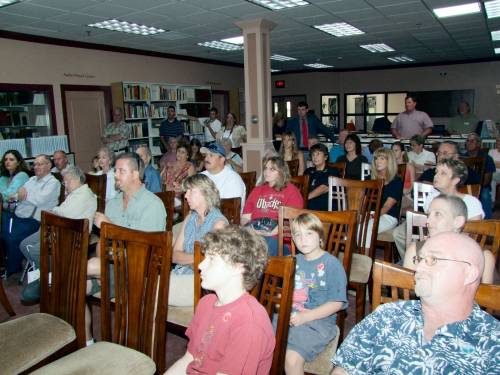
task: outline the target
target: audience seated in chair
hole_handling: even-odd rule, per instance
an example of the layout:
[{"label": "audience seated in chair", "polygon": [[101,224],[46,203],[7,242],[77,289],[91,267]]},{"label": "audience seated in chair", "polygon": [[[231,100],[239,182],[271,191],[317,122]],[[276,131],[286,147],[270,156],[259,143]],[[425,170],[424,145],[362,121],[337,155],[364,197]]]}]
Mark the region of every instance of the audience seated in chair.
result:
[{"label": "audience seated in chair", "polygon": [[305,168],[305,163],[304,156],[303,152],[298,149],[297,141],[294,132],[285,132],[282,136],[282,142],[280,147],[279,154],[283,160],[287,162],[294,160],[298,160],[298,164],[297,175],[301,176],[304,172]]},{"label": "audience seated in chair", "polygon": [[409,161],[413,163],[416,169],[421,172],[429,166],[434,166],[436,163],[436,157],[434,153],[425,149],[424,146],[426,138],[421,135],[416,135],[411,138],[411,145],[412,151],[408,152],[408,157]]},{"label": "audience seated in chair", "polygon": [[398,141],[394,143],[391,148],[395,155],[398,166],[402,164],[406,165],[405,175],[403,181],[403,193],[402,210],[411,207],[412,198],[411,194],[414,182],[416,177],[415,172],[415,167],[413,163],[409,161],[407,154],[402,143]]},{"label": "audience seated in chair", "polygon": [[365,156],[362,155],[362,149],[360,140],[358,136],[354,134],[349,134],[346,138],[344,144],[345,154],[337,158],[336,162],[345,162],[345,173],[344,178],[349,179],[361,180],[361,165],[368,162]]},{"label": "audience seated in chair", "polygon": [[[467,208],[463,200],[458,197],[441,194],[433,199],[429,208],[427,222],[427,227],[430,238],[442,232],[453,232],[458,233],[463,231],[467,218]],[[483,250],[484,260],[485,258],[484,270],[481,279],[481,283],[492,284],[493,278],[495,267],[495,258],[492,252],[488,250]],[[404,261],[404,267],[414,270],[416,269],[413,259],[414,256],[419,254],[424,242],[413,242],[406,250]]]},{"label": "audience seated in chair", "polygon": [[325,246],[325,236],[323,224],[315,214],[308,213],[300,215],[291,222],[292,237],[296,247],[301,252],[296,257],[295,286],[285,362],[285,370],[287,374],[303,373],[305,362],[309,362],[315,359],[335,337],[337,312],[347,307],[347,278],[343,267],[337,258],[323,250]]},{"label": "audience seated in chair", "polygon": [[203,373],[248,374],[266,375],[270,372],[275,344],[274,332],[266,311],[253,296],[248,293],[259,281],[267,263],[267,247],[265,242],[250,230],[231,226],[206,234],[205,239],[205,258],[199,265],[202,280],[201,285],[204,289],[213,290],[216,294],[208,294],[201,299],[196,308],[195,315],[186,333],[189,338],[187,352],[165,374]]},{"label": "audience seated in chair", "polygon": [[135,152],[140,156],[143,162],[145,167],[144,172],[144,182],[146,189],[154,193],[161,192],[162,190],[160,172],[155,168],[151,164],[152,155],[151,151],[148,146],[142,145],[137,148]]},{"label": "audience seated in chair", "polygon": [[264,237],[269,247],[269,254],[272,256],[277,255],[278,247],[278,221],[279,207],[283,205],[299,208],[303,208],[304,202],[300,192],[290,181],[290,176],[288,166],[286,162],[278,156],[268,156],[263,159],[262,167],[263,173],[263,182],[257,185],[250,194],[243,210],[241,224],[250,226],[260,235]]},{"label": "audience seated in chair", "polygon": [[[161,170],[161,177],[162,181],[165,186],[165,190],[170,191],[175,191],[177,194],[178,199],[182,191],[182,183],[186,178],[195,174],[196,172],[193,164],[189,161],[190,157],[190,149],[189,144],[183,142],[179,142],[176,152],[176,162],[168,162]],[[180,207],[180,201],[175,205]]]},{"label": "audience seated in chair", "polygon": [[232,151],[232,143],[230,139],[228,138],[224,138],[220,140],[220,143],[223,147],[226,153],[226,164],[232,168],[235,172],[239,173],[243,172],[243,161],[240,155],[239,154]]},{"label": "audience seated in chair", "polygon": [[108,202],[115,197],[119,193],[115,186],[115,171],[113,167],[114,163],[114,155],[113,151],[106,147],[99,148],[98,154],[97,154],[101,170],[95,173],[97,175],[107,175],[106,186],[106,202]]},{"label": "audience seated in chair", "polygon": [[328,211],[328,176],[340,176],[339,170],[337,170],[327,165],[329,156],[327,147],[320,143],[318,143],[310,148],[309,152],[310,152],[312,158],[312,162],[314,166],[305,170],[304,175],[309,175],[309,191],[307,203],[307,208],[313,210]]},{"label": "audience seated in chair", "polygon": [[[97,198],[85,182],[85,174],[79,167],[69,166],[63,171],[63,179],[67,194],[66,198],[62,204],[52,209],[52,213],[65,217],[73,219],[88,219],[89,225],[89,233],[91,230],[97,208]],[[36,269],[40,269],[40,231],[37,231],[23,240],[20,245],[20,250],[29,262],[33,262]],[[25,302],[36,302],[40,296],[40,280],[36,280],[26,286],[23,290],[21,296],[21,300]]]},{"label": "audience seated in chair", "polygon": [[[468,173],[468,169],[462,161],[454,159],[441,159],[438,163],[436,169],[436,173],[434,177],[434,187],[436,190],[434,196],[440,195],[439,193],[456,196],[463,200],[467,207],[467,220],[479,220],[484,218],[484,212],[478,199],[468,194],[462,194],[458,192],[458,188],[463,185],[467,179]],[[406,250],[406,224],[402,224],[394,230],[394,237],[397,248],[401,258],[404,259],[404,255]],[[428,207],[424,207],[424,211],[428,212]],[[429,198],[429,204],[433,200]]]},{"label": "audience seated in chair", "polygon": [[[96,212],[94,222],[99,229],[103,222],[107,222],[128,228],[149,232],[164,231],[166,224],[166,212],[162,201],[153,193],[147,190],[142,182],[144,167],[142,160],[136,153],[123,153],[117,157],[115,165],[115,173],[116,185],[120,192],[106,204],[105,214]],[[87,293],[92,295],[100,290],[99,280],[100,272],[100,255],[101,249],[97,248],[96,257],[89,259],[87,269],[87,275],[90,279],[87,284]],[[90,315],[88,310],[86,319],[87,323],[87,338],[91,339],[90,328]]]},{"label": "audience seated in chair", "polygon": [[429,238],[425,243],[420,254],[416,256],[415,291],[420,300],[414,300],[382,304],[370,315],[352,329],[332,360],[336,367],[331,375],[346,374],[403,373],[422,372],[437,374],[463,373],[472,374],[492,374],[497,372],[499,364],[498,333],[500,329],[500,322],[481,309],[474,301],[480,282],[484,264],[483,253],[478,244],[466,235],[447,232]]},{"label": "audience seated in chair", "polygon": [[22,267],[22,254],[19,249],[20,242],[24,239],[38,230],[40,226],[40,216],[42,210],[49,210],[55,207],[59,203],[60,187],[60,182],[50,173],[51,165],[50,158],[46,155],[40,155],[35,158],[34,166],[35,176],[32,177],[12,195],[8,198],[11,203],[7,209],[2,211],[2,236],[1,240],[6,258],[6,270],[8,276],[20,271]]},{"label": "audience seated in chair", "polygon": [[58,173],[63,174],[63,173],[69,165],[69,162],[65,151],[63,150],[58,150],[53,153],[53,162],[54,166],[51,170],[51,173]]},{"label": "audience seated in chair", "polygon": [[194,271],[192,267],[194,260],[193,254],[195,241],[202,240],[205,234],[213,230],[222,228],[228,224],[227,220],[220,211],[220,202],[219,193],[215,185],[211,179],[202,174],[197,174],[186,179],[183,184],[183,189],[186,191],[185,196],[190,209],[189,213],[182,223],[179,234],[175,240],[173,247],[173,263],[177,263],[171,273],[170,280],[171,291],[169,297],[169,305],[178,306],[192,306],[194,299]]},{"label": "audience seated in chair", "polygon": [[204,166],[204,157],[202,153],[200,152],[202,145],[199,139],[195,138],[192,138],[190,142],[191,152],[191,156],[190,160],[193,164],[197,173],[203,171],[205,167]]}]

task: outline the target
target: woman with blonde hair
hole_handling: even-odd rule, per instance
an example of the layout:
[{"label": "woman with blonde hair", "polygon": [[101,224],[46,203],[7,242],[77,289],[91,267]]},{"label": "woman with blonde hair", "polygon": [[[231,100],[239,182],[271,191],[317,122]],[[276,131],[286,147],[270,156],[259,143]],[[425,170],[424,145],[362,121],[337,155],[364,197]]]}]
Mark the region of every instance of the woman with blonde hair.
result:
[{"label": "woman with blonde hair", "polygon": [[289,162],[287,161],[297,160],[299,161],[298,176],[303,175],[305,168],[305,162],[303,152],[298,149],[295,133],[291,132],[286,132],[282,134],[282,142],[280,147],[279,154],[284,161]]},{"label": "woman with blonde hair", "polygon": [[265,157],[262,164],[263,176],[263,181],[258,184],[252,191],[246,201],[242,214],[242,225],[249,225],[260,235],[264,237],[268,244],[270,255],[277,255],[278,241],[277,243],[278,226],[277,228],[279,207],[282,206],[289,206],[299,208],[303,208],[304,202],[301,194],[297,187],[290,183],[290,175],[287,163],[280,156],[270,155]]},{"label": "woman with blonde hair", "polygon": [[189,205],[190,211],[182,223],[180,231],[173,245],[173,252],[172,261],[177,264],[171,273],[170,282],[169,305],[180,306],[192,306],[194,301],[194,272],[192,266],[194,262],[194,245],[195,241],[201,241],[206,233],[216,229],[222,228],[228,224],[227,220],[220,211],[220,199],[219,192],[213,181],[205,175],[201,174],[196,174],[185,179],[182,185],[187,203]]},{"label": "woman with blonde hair", "polygon": [[378,230],[379,233],[395,228],[398,223],[400,212],[400,206],[403,190],[403,181],[397,174],[397,164],[394,152],[390,149],[380,148],[375,151],[371,166],[371,177],[373,180],[380,179],[384,179],[384,184],[381,201],[381,207]]}]

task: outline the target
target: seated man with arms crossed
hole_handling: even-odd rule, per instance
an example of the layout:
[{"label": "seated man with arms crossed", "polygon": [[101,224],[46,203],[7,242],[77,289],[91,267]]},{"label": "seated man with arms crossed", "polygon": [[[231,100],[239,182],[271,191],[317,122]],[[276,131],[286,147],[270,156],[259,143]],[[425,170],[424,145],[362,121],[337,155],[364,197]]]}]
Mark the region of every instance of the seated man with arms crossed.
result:
[{"label": "seated man with arms crossed", "polygon": [[235,226],[231,226],[208,233],[205,237],[205,258],[199,265],[202,280],[201,285],[204,289],[213,290],[216,294],[209,294],[202,298],[198,304],[193,318],[186,332],[189,341],[186,353],[164,375],[183,374],[247,374],[268,375],[271,368],[275,341],[272,325],[265,309],[255,298],[248,293],[259,281],[267,263],[267,247],[265,241],[250,230]]},{"label": "seated man with arms crossed", "polygon": [[406,374],[414,373],[425,374],[498,374],[500,363],[500,323],[473,302],[483,273],[484,259],[481,249],[475,241],[466,235],[448,232],[439,234],[426,240],[420,254],[413,259],[417,266],[415,276],[415,291],[420,300],[404,301],[380,305],[374,312],[353,328],[332,360],[336,368],[332,371],[332,375],[345,374],[373,374],[377,373]]}]

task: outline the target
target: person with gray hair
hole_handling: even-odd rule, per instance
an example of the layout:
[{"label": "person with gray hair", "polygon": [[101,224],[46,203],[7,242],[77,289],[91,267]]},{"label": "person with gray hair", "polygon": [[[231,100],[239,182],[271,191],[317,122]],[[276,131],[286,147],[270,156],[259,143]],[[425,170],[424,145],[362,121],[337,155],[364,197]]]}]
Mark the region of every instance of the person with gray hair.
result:
[{"label": "person with gray hair", "polygon": [[99,168],[100,166],[101,170],[94,174],[99,175],[103,175],[103,174],[107,176],[106,185],[106,203],[112,199],[117,195],[117,191],[115,188],[115,177],[114,179],[115,172],[113,167],[114,163],[114,159],[115,155],[111,149],[107,147],[101,147],[97,153]]},{"label": "person with gray hair", "polygon": [[145,167],[144,172],[144,182],[146,189],[154,193],[162,191],[161,186],[161,181],[160,172],[155,168],[151,164],[152,154],[148,146],[142,145],[137,148],[135,152],[140,156],[143,162]]},{"label": "person with gray hair", "polygon": [[466,101],[461,101],[457,108],[457,115],[451,118],[448,124],[447,129],[450,133],[455,134],[465,134],[469,133],[474,132],[478,124],[479,120],[477,116],[472,113],[471,112],[470,104]]},{"label": "person with gray hair", "polygon": [[243,172],[243,161],[240,155],[239,154],[232,151],[232,143],[230,139],[228,138],[224,138],[220,140],[220,144],[222,145],[226,152],[226,165],[230,166],[233,170],[239,173]]},{"label": "person with gray hair", "polygon": [[[63,173],[63,181],[66,191],[66,199],[58,206],[52,209],[52,213],[65,217],[73,219],[89,219],[89,232],[91,229],[97,207],[97,197],[88,186],[85,182],[85,174],[79,167],[73,166],[68,166]],[[35,269],[40,268],[40,231],[38,231],[23,240],[20,245],[20,250],[27,260],[33,264]],[[22,291],[21,296],[21,300],[26,303],[35,302],[39,300],[40,294],[40,281],[36,280],[27,285]]]}]

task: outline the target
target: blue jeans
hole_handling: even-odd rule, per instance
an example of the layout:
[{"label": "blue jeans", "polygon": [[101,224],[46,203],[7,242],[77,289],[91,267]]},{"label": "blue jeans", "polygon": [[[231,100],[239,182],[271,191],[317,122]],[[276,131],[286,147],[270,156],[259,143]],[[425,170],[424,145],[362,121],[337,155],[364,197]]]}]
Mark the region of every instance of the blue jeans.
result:
[{"label": "blue jeans", "polygon": [[[263,236],[268,246],[268,255],[271,256],[277,256],[278,254],[278,238],[276,237]],[[283,248],[283,255],[290,255],[290,250],[288,245],[284,245]]]},{"label": "blue jeans", "polygon": [[6,259],[6,266],[7,276],[15,273],[21,271],[22,267],[22,260],[23,256],[20,250],[20,244],[22,240],[39,230],[40,226],[40,222],[32,218],[20,218],[14,215],[11,230],[9,233],[11,214],[6,211],[2,211],[2,224],[1,228],[2,234],[2,238],[1,238]]},{"label": "blue jeans", "polygon": [[491,193],[491,186],[483,186],[481,189],[480,195],[479,199],[482,205],[484,213],[485,213],[485,219],[491,219],[492,217],[492,213],[493,209]]}]

